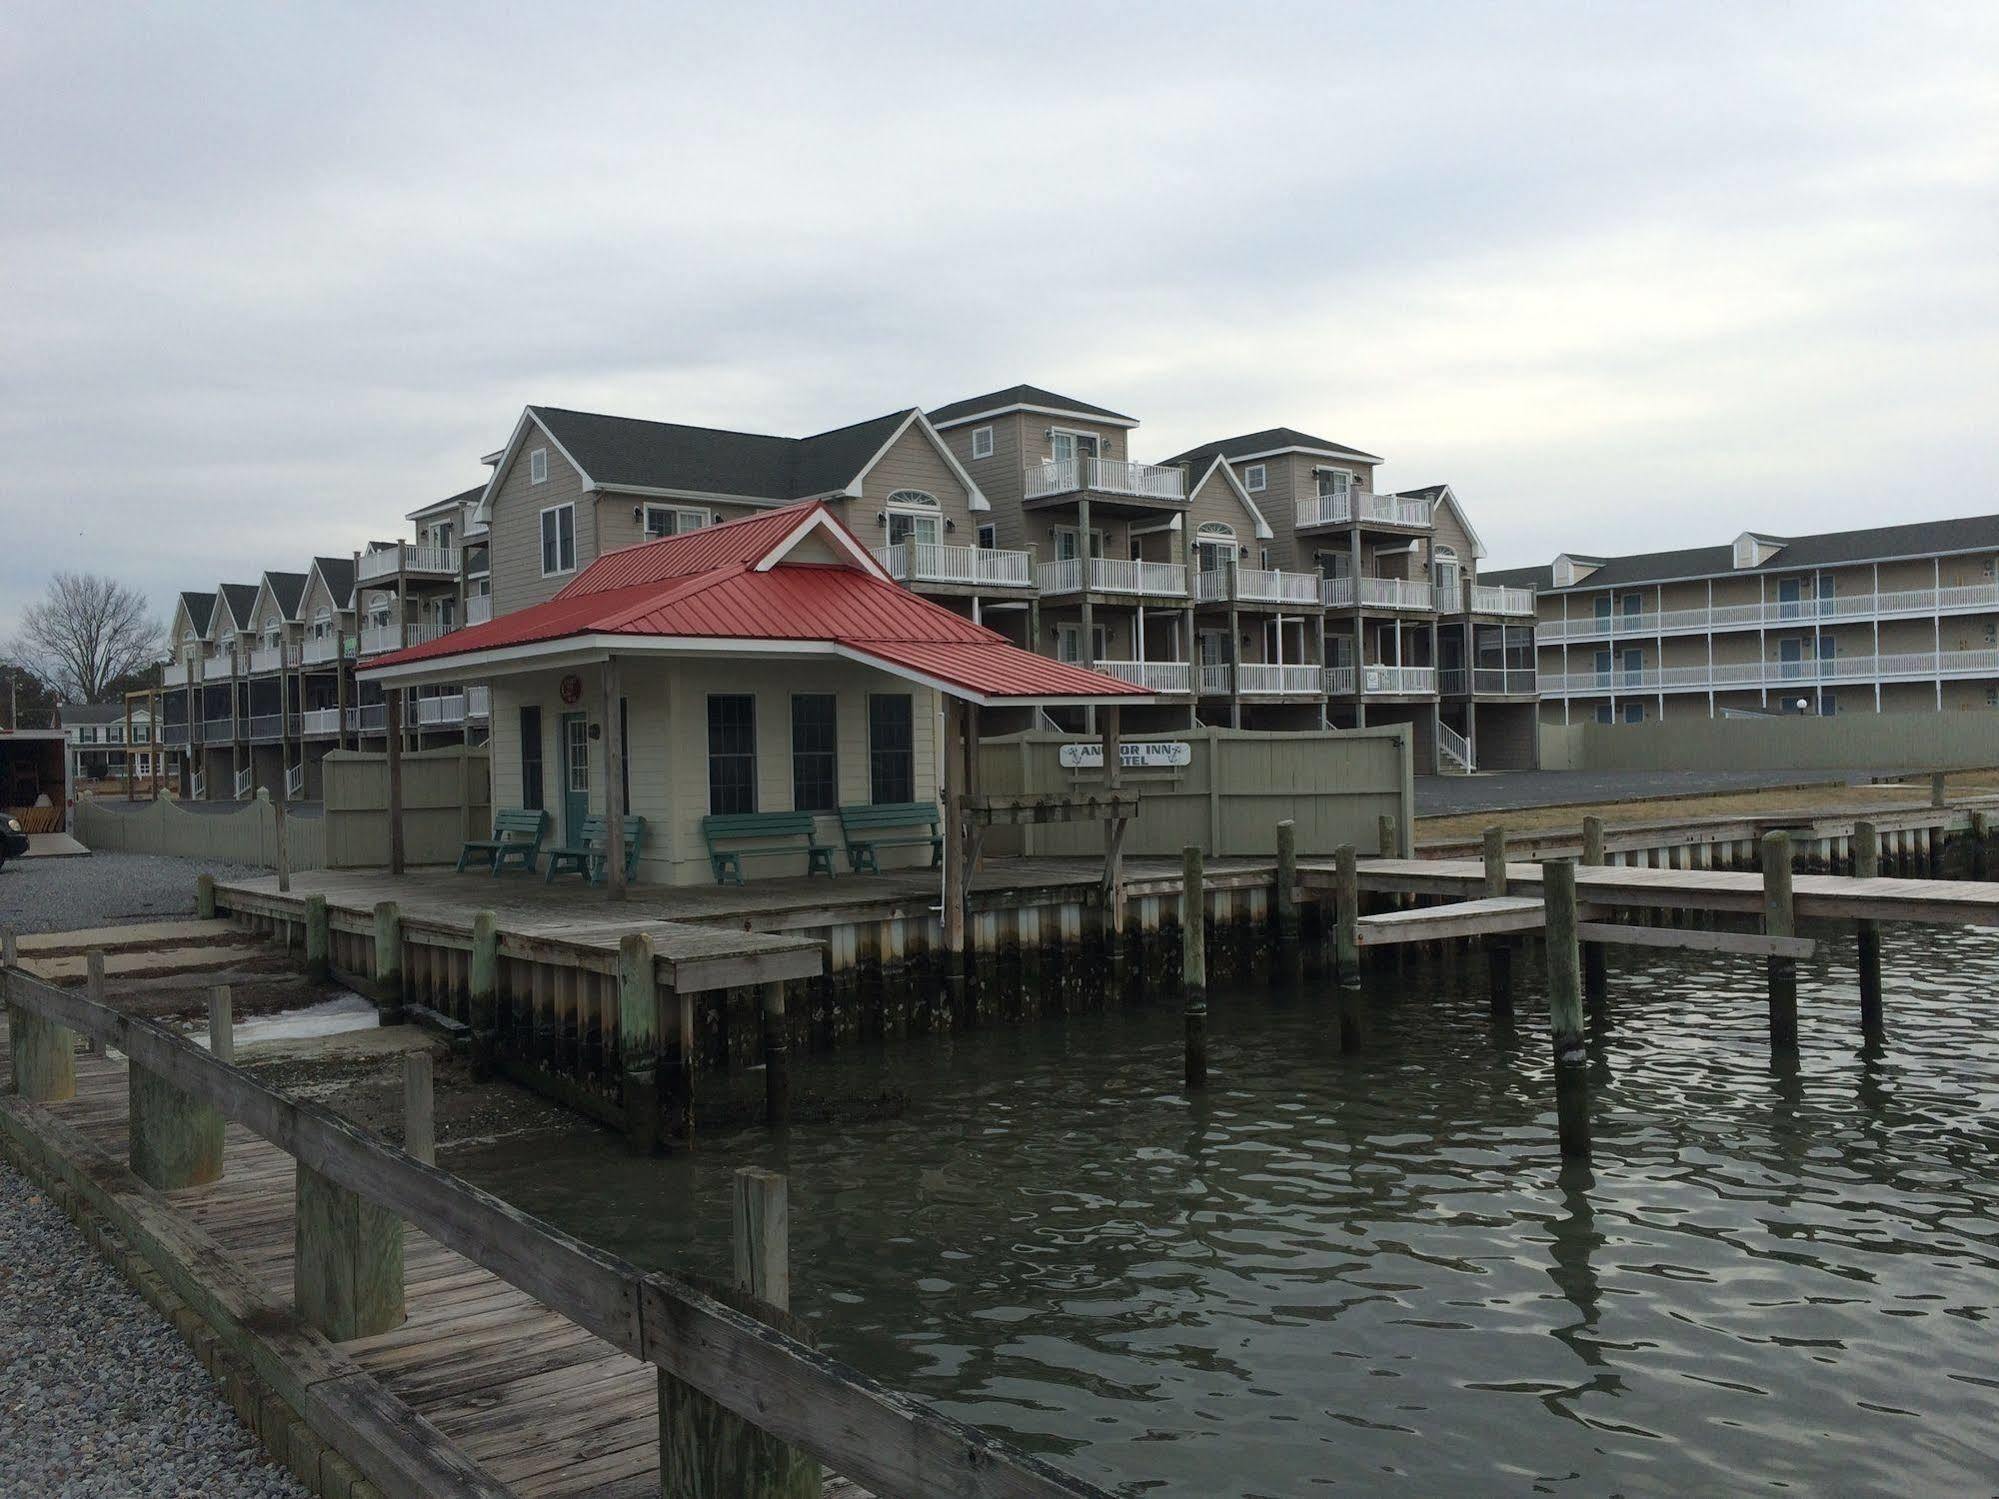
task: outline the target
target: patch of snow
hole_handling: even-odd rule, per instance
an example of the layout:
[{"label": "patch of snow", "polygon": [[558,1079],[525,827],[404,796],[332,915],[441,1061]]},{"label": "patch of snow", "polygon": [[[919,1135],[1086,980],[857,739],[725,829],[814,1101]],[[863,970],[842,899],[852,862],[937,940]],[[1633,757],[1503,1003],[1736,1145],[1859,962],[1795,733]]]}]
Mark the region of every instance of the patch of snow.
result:
[{"label": "patch of snow", "polygon": [[[301,1008],[245,1018],[236,1022],[233,1037],[238,1048],[270,1041],[302,1039],[334,1035],[378,1026],[378,1010],[374,1002],[349,990],[329,1000]],[[189,1027],[190,1038],[205,1048],[208,1043],[206,1022],[197,1022]]]}]

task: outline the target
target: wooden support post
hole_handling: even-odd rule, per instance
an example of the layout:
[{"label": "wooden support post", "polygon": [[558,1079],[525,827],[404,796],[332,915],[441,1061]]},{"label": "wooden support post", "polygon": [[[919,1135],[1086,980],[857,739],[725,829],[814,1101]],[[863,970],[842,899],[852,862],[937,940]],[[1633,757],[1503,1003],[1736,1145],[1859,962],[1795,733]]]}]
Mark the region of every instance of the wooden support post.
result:
[{"label": "wooden support post", "polygon": [[413,1158],[427,1164],[435,1165],[436,1147],[433,1061],[428,1048],[404,1053],[402,1070],[404,1107],[403,1150]]},{"label": "wooden support post", "polygon": [[1300,917],[1297,899],[1296,832],[1294,819],[1282,819],[1276,825],[1276,856],[1274,906],[1278,957],[1278,971],[1286,983],[1295,989],[1302,983],[1302,952],[1300,944]]},{"label": "wooden support post", "polygon": [[205,873],[197,876],[195,910],[196,918],[204,920],[213,920],[216,916],[216,901],[215,882],[212,876]]},{"label": "wooden support post", "polygon": [[965,915],[965,789],[960,783],[963,777],[966,704],[962,699],[947,694],[944,698],[945,751],[943,761],[945,783],[941,799],[944,816],[943,884],[941,917],[945,948],[952,973],[962,977],[966,930]]},{"label": "wooden support post", "polygon": [[[766,1433],[665,1372],[659,1375],[660,1493],[680,1499],[819,1499],[825,1480],[817,1462]],[[740,1168],[734,1178],[733,1282],[737,1300],[748,1313],[792,1333],[799,1328],[789,1315],[788,1210],[785,1177],[760,1168]]]},{"label": "wooden support post", "polygon": [[[108,1003],[108,992],[105,955],[101,949],[93,948],[86,955],[86,992],[89,999],[99,1005]],[[96,1037],[83,1037],[84,1050],[93,1054],[100,1050]]]},{"label": "wooden support post", "polygon": [[127,1069],[129,1163],[134,1174],[155,1189],[170,1190],[214,1182],[222,1176],[224,1120],[216,1111],[194,1100],[160,1076],[133,1061]]},{"label": "wooden support post", "polygon": [[233,1016],[233,998],[230,986],[222,985],[210,989],[208,1022],[210,1053],[218,1061],[234,1063]]},{"label": "wooden support post", "polygon": [[296,1166],[294,1296],[299,1315],[331,1341],[340,1342],[385,1332],[401,1324],[404,1317],[404,1222],[395,1212],[371,1203],[304,1164]]},{"label": "wooden support post", "polygon": [[330,948],[330,921],[327,901],[323,894],[315,892],[307,896],[303,906],[305,967],[308,977],[324,981],[331,973]]},{"label": "wooden support post", "polygon": [[288,787],[283,784],[284,776],[283,752],[281,748],[281,783],[272,798],[277,886],[280,893],[289,893],[291,888],[291,875],[287,828],[287,804]]},{"label": "wooden support post", "polygon": [[1932,808],[1944,808],[1947,804],[1946,772],[1938,771],[1932,773],[1930,780],[1930,804]]},{"label": "wooden support post", "polygon": [[[1861,1017],[1863,1034],[1870,1039],[1879,1038],[1883,1032],[1880,926],[1872,920],[1857,920],[1858,971]],[[1878,830],[1871,821],[1856,822],[1853,837],[1853,876],[1858,879],[1878,879],[1880,867]]]},{"label": "wooden support post", "polygon": [[385,711],[389,857],[390,874],[400,876],[405,871],[405,853],[403,819],[401,691],[386,684],[383,693]]},{"label": "wooden support post", "polygon": [[[1596,942],[1582,943],[1581,956],[1585,997],[1593,1007],[1602,1005],[1607,1000],[1607,956],[1604,944]],[[1605,861],[1603,818],[1590,814],[1583,820],[1581,864],[1588,867],[1601,867]]]},{"label": "wooden support post", "polygon": [[1563,860],[1542,863],[1545,916],[1546,967],[1550,1007],[1550,1027],[1554,1053],[1560,1148],[1565,1157],[1587,1160],[1591,1152],[1587,1065],[1579,968],[1575,865]]},{"label": "wooden support post", "polygon": [[1396,818],[1391,814],[1381,814],[1378,819],[1378,854],[1384,858],[1396,858],[1399,853]]},{"label": "wooden support post", "polygon": [[1186,845],[1183,850],[1183,882],[1181,910],[1184,1010],[1184,1085],[1190,1090],[1205,1088],[1207,1079],[1205,930],[1206,904],[1203,850],[1197,845]]},{"label": "wooden support post", "polygon": [[[11,1078],[16,1094],[31,1101],[52,1102],[70,1099],[75,1095],[74,1033],[11,1003],[7,1005]],[[13,927],[0,930],[0,966],[9,971],[19,966],[18,939]]]},{"label": "wooden support post", "polygon": [[1359,891],[1356,848],[1350,843],[1341,845],[1335,850],[1336,952],[1338,969],[1340,1038],[1342,1052],[1357,1052],[1361,1046],[1361,981],[1359,967]]},{"label": "wooden support post", "polygon": [[677,1045],[674,1105],[684,1146],[691,1151],[695,1142],[695,1024],[694,995],[690,992],[675,992]]},{"label": "wooden support post", "polygon": [[654,943],[649,933],[627,933],[620,939],[618,978],[618,1055],[627,1144],[634,1153],[651,1154],[659,1144],[660,1107],[658,1073],[661,1025]]},{"label": "wooden support post", "polygon": [[399,906],[394,900],[378,902],[374,908],[374,976],[379,1023],[383,1025],[400,1024],[404,1018],[404,999],[401,926]]},{"label": "wooden support post", "polygon": [[626,899],[625,857],[624,733],[622,728],[623,710],[619,663],[614,655],[605,660],[602,673],[603,707],[603,759],[605,771],[605,821],[606,855],[605,884],[607,901],[617,902]]},{"label": "wooden support post", "polygon": [[781,1127],[789,1122],[789,1083],[788,1064],[789,1042],[786,1015],[785,983],[781,980],[771,980],[761,985],[762,1045],[765,1069],[766,1123]]},{"label": "wooden support post", "polygon": [[498,978],[499,968],[496,914],[490,910],[480,910],[474,914],[471,931],[471,946],[468,963],[468,1016],[471,1028],[472,1071],[476,1081],[490,1078],[498,1043]]},{"label": "wooden support post", "polygon": [[[1766,832],[1760,843],[1764,894],[1764,934],[1785,937],[1795,936],[1791,839],[1785,831]],[[1797,1048],[1797,983],[1795,958],[1773,954],[1766,959],[1770,1021],[1770,1039],[1772,1050],[1790,1052]]]},{"label": "wooden support post", "polygon": [[[1505,934],[1492,934],[1485,939],[1488,962],[1490,1011],[1495,1017],[1512,1014],[1511,972],[1511,943]],[[1504,897],[1507,892],[1506,859],[1506,835],[1503,827],[1494,825],[1483,831],[1484,893],[1485,897]]]},{"label": "wooden support post", "polygon": [[[1124,931],[1124,890],[1122,856],[1125,828],[1123,820],[1114,818],[1104,824],[1105,862],[1103,885],[1107,938],[1113,942]],[[1106,791],[1114,793],[1120,788],[1122,772],[1120,709],[1114,704],[1098,709]]]}]

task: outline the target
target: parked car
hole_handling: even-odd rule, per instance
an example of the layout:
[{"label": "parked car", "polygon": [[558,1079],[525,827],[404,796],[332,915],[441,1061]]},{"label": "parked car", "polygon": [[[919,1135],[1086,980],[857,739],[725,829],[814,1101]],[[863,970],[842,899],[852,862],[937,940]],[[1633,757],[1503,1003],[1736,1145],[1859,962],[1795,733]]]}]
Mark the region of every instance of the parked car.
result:
[{"label": "parked car", "polygon": [[10,815],[0,814],[0,867],[4,867],[7,860],[25,855],[29,847],[29,841],[18,818]]}]

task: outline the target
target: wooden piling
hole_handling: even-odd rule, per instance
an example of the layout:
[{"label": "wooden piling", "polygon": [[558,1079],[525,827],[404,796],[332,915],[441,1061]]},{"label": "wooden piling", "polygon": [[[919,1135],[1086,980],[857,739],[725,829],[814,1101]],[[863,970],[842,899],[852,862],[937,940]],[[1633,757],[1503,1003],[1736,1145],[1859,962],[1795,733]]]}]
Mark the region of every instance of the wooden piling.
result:
[{"label": "wooden piling", "polygon": [[1205,882],[1203,850],[1195,844],[1183,847],[1183,880],[1181,904],[1183,1012],[1184,1018],[1184,1084],[1190,1090],[1205,1088],[1207,1079],[1206,1002]]},{"label": "wooden piling", "polygon": [[1545,917],[1546,964],[1561,1154],[1571,1159],[1587,1159],[1591,1153],[1587,1068],[1577,934],[1576,866],[1565,860],[1542,862]]},{"label": "wooden piling", "polygon": [[[1878,1038],[1883,1030],[1880,932],[1878,922],[1862,918],[1857,923],[1857,956],[1861,1019],[1864,1036]],[[1856,879],[1879,878],[1880,857],[1878,828],[1871,821],[1856,822],[1853,837],[1853,874]]]},{"label": "wooden piling", "polygon": [[[1511,942],[1505,934],[1493,934],[1485,939],[1488,962],[1490,1012],[1496,1017],[1510,1015],[1512,1011],[1511,974]],[[1483,831],[1484,895],[1488,897],[1504,897],[1507,892],[1506,857],[1506,835],[1503,827],[1495,825]]]},{"label": "wooden piling", "polygon": [[766,981],[761,987],[762,1043],[765,1076],[766,1122],[774,1126],[788,1124],[790,1094],[788,1068],[789,1041],[786,1014],[785,984],[782,980]]},{"label": "wooden piling", "polygon": [[618,978],[618,1054],[627,1143],[633,1153],[650,1154],[658,1147],[660,1119],[658,1064],[660,1045],[660,1014],[653,938],[648,933],[626,933],[620,940]]},{"label": "wooden piling", "polygon": [[1336,950],[1338,969],[1339,1021],[1341,1048],[1347,1052],[1358,1051],[1361,1045],[1360,1012],[1361,985],[1358,942],[1359,892],[1356,849],[1351,843],[1340,845],[1335,852]]},{"label": "wooden piling", "polygon": [[474,913],[471,930],[471,945],[468,963],[468,1017],[472,1033],[471,1046],[473,1075],[478,1081],[490,1077],[498,1044],[498,986],[499,964],[496,913],[488,909]]},{"label": "wooden piling", "polygon": [[677,1040],[675,1063],[674,1111],[684,1147],[692,1151],[695,1141],[695,996],[690,992],[674,992],[673,999],[675,1004]]},{"label": "wooden piling", "polygon": [[[134,1061],[128,1064],[128,1160],[133,1173],[156,1190],[170,1190],[214,1182],[223,1175],[224,1121],[221,1115]],[[208,1022],[211,1055],[222,1062],[234,1061],[231,990],[225,985],[211,989]],[[93,951],[96,979],[102,981],[102,953]]]},{"label": "wooden piling", "polygon": [[233,1016],[233,1000],[231,986],[219,985],[210,990],[208,1021],[210,1052],[219,1062],[234,1062]]},{"label": "wooden piling", "polygon": [[307,976],[317,980],[326,980],[331,972],[330,949],[330,923],[328,905],[324,895],[316,892],[306,896],[303,908],[305,964]]},{"label": "wooden piling", "polygon": [[404,1110],[403,1151],[426,1164],[435,1164],[435,1115],[433,1061],[428,1049],[405,1052],[403,1059],[403,1088]]},{"label": "wooden piling", "polygon": [[217,910],[215,880],[211,875],[204,873],[197,876],[195,914],[198,919],[207,920],[215,919]]},{"label": "wooden piling", "polygon": [[[1764,934],[1786,937],[1795,936],[1791,840],[1787,832],[1779,830],[1766,833],[1760,843],[1764,897]],[[1770,1041],[1773,1050],[1795,1051],[1797,1044],[1797,998],[1796,959],[1774,954],[1766,958],[1770,1021]]]},{"label": "wooden piling", "polygon": [[1295,821],[1285,818],[1276,824],[1276,856],[1274,908],[1278,954],[1278,971],[1292,987],[1296,988],[1302,977],[1302,954],[1300,946],[1300,919],[1297,901],[1296,836]]},{"label": "wooden piling", "polygon": [[[663,1371],[659,1374],[660,1493],[685,1499],[819,1499],[825,1480],[817,1462],[720,1406],[714,1400]],[[794,1335],[802,1330],[789,1315],[787,1180],[780,1174],[758,1168],[740,1168],[734,1178],[733,1283],[741,1309]]]},{"label": "wooden piling", "polygon": [[[10,1003],[7,1007],[11,1080],[16,1094],[31,1101],[48,1102],[67,1100],[75,1095],[74,1033]],[[0,970],[11,971],[19,966],[18,937],[12,926],[0,930]]]},{"label": "wooden piling", "polygon": [[397,902],[385,899],[374,906],[374,976],[379,1024],[386,1025],[400,1024],[404,1018],[404,1001],[400,912]]},{"label": "wooden piling", "polygon": [[401,1324],[404,1316],[404,1222],[396,1213],[370,1202],[302,1163],[296,1166],[294,1296],[299,1315],[331,1341],[340,1342],[385,1332]]},{"label": "wooden piling", "polygon": [[1377,847],[1379,855],[1384,858],[1393,858],[1398,856],[1400,846],[1397,837],[1397,821],[1393,814],[1381,814],[1378,819],[1377,828]]},{"label": "wooden piling", "polygon": [[[1601,1006],[1607,998],[1607,953],[1604,943],[1586,942],[1581,945],[1581,959],[1585,997],[1592,1006]],[[1600,867],[1605,864],[1604,825],[1601,816],[1589,815],[1583,820],[1581,864],[1588,867]]]},{"label": "wooden piling", "polygon": [[1947,806],[1946,772],[1938,771],[1931,774],[1930,781],[1930,806],[1936,810]]}]

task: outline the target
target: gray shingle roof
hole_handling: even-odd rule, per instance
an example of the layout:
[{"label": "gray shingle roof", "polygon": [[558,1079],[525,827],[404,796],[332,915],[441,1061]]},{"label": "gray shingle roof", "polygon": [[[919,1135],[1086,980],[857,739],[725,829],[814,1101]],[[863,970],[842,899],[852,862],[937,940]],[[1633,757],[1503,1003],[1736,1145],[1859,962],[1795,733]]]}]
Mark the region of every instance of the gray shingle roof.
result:
[{"label": "gray shingle roof", "polygon": [[297,619],[301,600],[309,575],[302,573],[267,571],[264,575],[284,618],[289,621]]},{"label": "gray shingle roof", "polygon": [[1822,533],[1788,538],[1769,537],[1781,547],[1758,567],[1735,569],[1730,544],[1609,557],[1576,587],[1585,589],[1653,583],[1700,577],[1779,572],[1945,553],[1999,548],[1999,514]]},{"label": "gray shingle roof", "polygon": [[1444,493],[1448,486],[1444,484],[1436,484],[1415,489],[1407,489],[1396,492],[1396,497],[1428,500],[1434,504]]},{"label": "gray shingle roof", "polygon": [[982,395],[952,402],[934,409],[927,414],[933,424],[946,424],[959,418],[1016,406],[1035,406],[1099,417],[1122,423],[1135,423],[1135,419],[1107,408],[1061,395],[1033,385],[1023,384]]},{"label": "gray shingle roof", "polygon": [[1244,455],[1267,452],[1288,448],[1308,448],[1371,462],[1383,461],[1376,456],[1351,447],[1286,427],[1277,427],[1203,444],[1168,459],[1167,463],[1192,462],[1202,467],[1217,453],[1233,459]]},{"label": "gray shingle roof", "polygon": [[828,432],[798,439],[609,416],[549,407],[533,407],[537,419],[598,485],[682,490],[787,501],[837,491],[847,486],[911,413],[906,409]]},{"label": "gray shingle roof", "polygon": [[255,584],[221,584],[218,591],[228,606],[228,612],[238,629],[247,630],[252,626],[252,616],[259,587]]},{"label": "gray shingle roof", "polygon": [[[125,709],[122,702],[99,704],[78,704],[66,703],[59,705],[60,722],[65,726],[84,725],[99,725],[123,721]],[[144,717],[144,709],[135,705],[134,718]]]},{"label": "gray shingle roof", "polygon": [[197,633],[205,636],[209,629],[217,596],[213,592],[183,591],[180,598],[188,613],[191,624]]},{"label": "gray shingle roof", "polygon": [[354,566],[352,557],[315,557],[312,562],[323,578],[338,607],[344,609],[352,606],[354,583]]},{"label": "gray shingle roof", "polygon": [[1478,583],[1494,586],[1530,588],[1538,593],[1552,589],[1552,564],[1505,569],[1479,569],[1477,576]]}]

